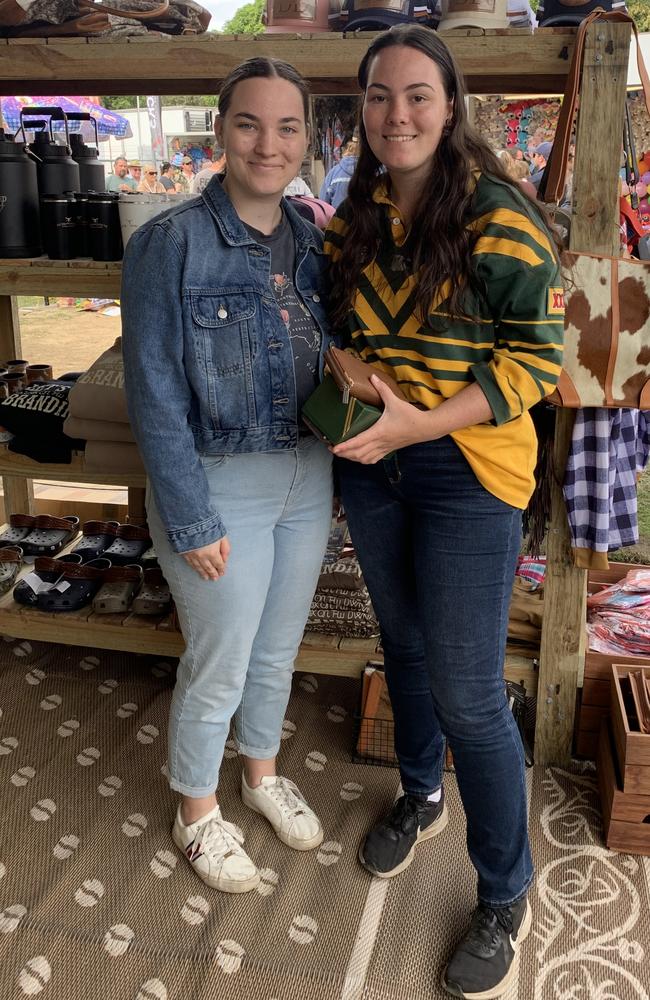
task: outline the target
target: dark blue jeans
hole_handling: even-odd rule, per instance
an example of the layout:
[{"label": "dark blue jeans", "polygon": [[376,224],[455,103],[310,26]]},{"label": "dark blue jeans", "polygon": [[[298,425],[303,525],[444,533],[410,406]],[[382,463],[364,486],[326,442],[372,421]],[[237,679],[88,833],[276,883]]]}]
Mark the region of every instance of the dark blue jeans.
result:
[{"label": "dark blue jeans", "polygon": [[507,905],[523,896],[534,876],[528,840],[524,756],[520,736],[507,703],[503,673],[509,606],[521,532],[521,512],[498,499],[482,487],[452,438],[446,438],[401,449],[391,458],[372,466],[337,459],[341,495],[352,537],[381,629],[387,682],[394,711],[396,748],[404,792],[429,795],[442,784],[444,736],[452,749],[460,793],[466,814],[468,851],[478,875],[478,898],[489,905]]}]

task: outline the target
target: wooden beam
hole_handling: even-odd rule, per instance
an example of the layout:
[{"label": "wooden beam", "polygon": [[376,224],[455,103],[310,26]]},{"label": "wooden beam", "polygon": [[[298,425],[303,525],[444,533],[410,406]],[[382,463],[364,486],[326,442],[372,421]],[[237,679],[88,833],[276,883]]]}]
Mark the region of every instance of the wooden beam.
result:
[{"label": "wooden beam", "polygon": [[120,293],[121,263],[107,264],[88,260],[52,261],[46,258],[33,258],[17,260],[0,260],[0,296],[19,295],[94,297],[108,298],[113,297],[118,298]]},{"label": "wooden beam", "polygon": [[[93,39],[77,38],[0,40],[0,94],[28,93],[35,89],[43,95],[71,92],[130,94],[139,90],[157,93],[216,93],[228,72],[246,58],[261,53],[291,62],[311,83],[314,93],[357,93],[356,72],[373,34],[359,32],[343,35],[327,32],[316,35],[294,35],[226,36],[209,33],[200,37],[175,36]],[[454,53],[473,93],[511,92],[521,88],[523,67],[528,94],[563,91],[575,29],[551,28],[530,32],[509,30],[488,32],[462,31],[445,33],[445,40]]]},{"label": "wooden beam", "polygon": [[[12,359],[18,359],[22,357],[19,317],[16,299],[9,294],[0,294],[0,363]],[[21,478],[3,476],[3,498],[6,517],[11,513],[33,513],[33,487],[31,482]]]},{"label": "wooden beam", "polygon": [[[586,601],[586,572],[573,566],[568,523],[561,485],[570,446],[575,414],[567,410],[559,410],[557,416],[555,443],[555,474],[552,487],[552,512],[547,547],[548,559],[541,647],[535,746],[535,761],[540,764],[567,764],[571,754],[577,683],[583,672]],[[570,248],[594,253],[619,254],[618,187],[629,46],[631,30],[629,25],[598,23],[589,28],[586,45],[577,136],[573,196],[573,215]]]}]

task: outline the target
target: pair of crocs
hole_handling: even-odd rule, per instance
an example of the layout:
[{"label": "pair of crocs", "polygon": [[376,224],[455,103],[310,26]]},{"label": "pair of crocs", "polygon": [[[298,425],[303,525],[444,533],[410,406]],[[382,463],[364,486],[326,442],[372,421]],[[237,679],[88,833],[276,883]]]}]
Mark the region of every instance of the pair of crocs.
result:
[{"label": "pair of crocs", "polygon": [[16,513],[10,515],[9,522],[0,534],[0,547],[10,547],[18,545],[26,536],[32,528],[35,520],[34,515]]},{"label": "pair of crocs", "polygon": [[81,538],[72,551],[82,556],[80,560],[84,563],[103,555],[115,539],[120,523],[116,520],[103,521],[99,520],[91,520],[84,523]]},{"label": "pair of crocs", "polygon": [[171,610],[172,602],[169,586],[159,566],[152,566],[145,569],[141,586],[133,601],[131,609],[134,614],[151,616],[166,614]]},{"label": "pair of crocs", "polygon": [[77,611],[90,604],[102,585],[106,571],[112,567],[108,559],[100,557],[85,563],[62,562],[62,572],[60,578],[49,588],[38,593],[36,604],[37,609],[44,612],[53,613]]},{"label": "pair of crocs", "polygon": [[110,560],[113,566],[126,566],[135,564],[152,545],[148,528],[130,524],[121,524],[116,521],[89,521],[84,525],[83,537],[73,551],[82,553],[83,561],[96,558],[100,555]]},{"label": "pair of crocs", "polygon": [[0,596],[5,594],[12,588],[22,564],[23,556],[23,550],[18,546],[5,546],[0,549]]},{"label": "pair of crocs", "polygon": [[19,580],[13,590],[13,597],[16,602],[29,607],[38,607],[38,595],[43,593],[52,587],[60,579],[67,564],[81,564],[81,556],[74,554],[67,554],[56,559],[48,556],[38,556],[34,561],[33,569]]},{"label": "pair of crocs", "polygon": [[143,581],[143,568],[138,563],[124,566],[113,566],[105,571],[101,587],[94,597],[92,603],[94,612],[101,614],[122,613],[127,611],[136,591],[141,588]]},{"label": "pair of crocs", "polygon": [[55,517],[48,515],[37,515],[11,514],[8,524],[0,535],[0,547],[17,545],[21,547],[24,556],[54,556],[78,534],[79,518],[75,516]]}]

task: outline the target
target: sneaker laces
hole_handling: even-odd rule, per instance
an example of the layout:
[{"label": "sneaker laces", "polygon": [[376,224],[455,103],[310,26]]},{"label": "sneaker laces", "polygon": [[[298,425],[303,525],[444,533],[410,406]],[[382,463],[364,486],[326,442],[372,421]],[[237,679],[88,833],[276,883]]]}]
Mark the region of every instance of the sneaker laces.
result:
[{"label": "sneaker laces", "polygon": [[235,824],[228,822],[217,816],[214,816],[198,829],[193,846],[193,855],[201,853],[224,859],[234,853],[242,853],[241,848],[244,841],[243,835]]},{"label": "sneaker laces", "polygon": [[512,933],[513,922],[510,908],[492,908],[480,902],[473,915],[470,928],[464,942],[474,950],[473,945],[480,951],[487,948],[491,950],[498,945],[499,934],[498,930],[499,926],[508,934]]},{"label": "sneaker laces", "polygon": [[405,794],[396,802],[387,819],[386,826],[389,828],[399,828],[405,833],[409,833],[413,827],[414,823],[419,824],[422,803],[412,796]]},{"label": "sneaker laces", "polygon": [[306,806],[306,802],[295,783],[284,777],[278,776],[272,785],[264,786],[264,790],[273,800],[279,807],[281,811],[291,817],[306,814],[307,810]]}]

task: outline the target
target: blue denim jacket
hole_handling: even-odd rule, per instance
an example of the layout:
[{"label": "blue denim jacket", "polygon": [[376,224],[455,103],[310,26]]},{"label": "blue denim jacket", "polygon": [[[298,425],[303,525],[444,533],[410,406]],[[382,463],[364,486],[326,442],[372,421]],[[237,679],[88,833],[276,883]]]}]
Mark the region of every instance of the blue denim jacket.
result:
[{"label": "blue denim jacket", "polygon": [[[200,456],[296,449],[299,429],[292,351],[288,333],[270,285],[270,251],[250,237],[216,176],[197,199],[187,201],[142,226],[129,240],[124,256],[121,300],[126,394],[131,425],[145,465],[156,504],[174,551],[184,552],[213,542],[228,532],[212,502]],[[282,203],[296,239],[295,288],[322,331],[320,370],[328,344],[326,263],[320,231],[300,217],[286,200]]]}]

